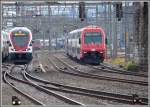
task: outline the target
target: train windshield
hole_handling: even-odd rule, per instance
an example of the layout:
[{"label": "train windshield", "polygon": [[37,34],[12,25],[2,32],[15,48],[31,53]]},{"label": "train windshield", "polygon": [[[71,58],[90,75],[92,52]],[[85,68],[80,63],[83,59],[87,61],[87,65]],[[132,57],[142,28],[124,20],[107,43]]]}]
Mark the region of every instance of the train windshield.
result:
[{"label": "train windshield", "polygon": [[29,45],[28,44],[29,36],[25,35],[26,36],[13,36],[13,38],[12,38],[14,43],[15,43],[16,46],[21,46],[21,47]]},{"label": "train windshield", "polygon": [[84,43],[87,44],[93,43],[96,44],[100,44],[102,41],[102,36],[100,32],[86,32],[84,36]]}]

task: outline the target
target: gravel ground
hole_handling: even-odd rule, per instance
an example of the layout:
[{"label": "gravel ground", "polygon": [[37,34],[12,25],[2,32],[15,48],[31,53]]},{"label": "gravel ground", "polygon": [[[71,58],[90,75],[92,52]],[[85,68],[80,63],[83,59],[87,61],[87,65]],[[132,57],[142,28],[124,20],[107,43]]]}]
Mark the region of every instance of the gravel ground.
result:
[{"label": "gravel ground", "polygon": [[[70,75],[56,72],[54,72],[54,69],[52,69],[48,70],[46,73],[42,74],[44,73],[38,73],[34,74],[33,72],[33,75],[40,76],[38,77],[44,78],[50,81],[61,83],[67,85],[71,85],[76,86],[83,87],[87,88],[92,89],[103,91],[106,91],[115,93],[126,94],[130,95],[133,94],[137,94],[143,97],[147,97],[148,95],[148,87],[146,86],[144,86],[133,84],[124,83],[114,82],[103,80],[97,80],[86,78],[75,76]],[[47,57],[45,59],[46,61],[48,56],[44,55]],[[49,67],[51,65],[50,63]]]},{"label": "gravel ground", "polygon": [[[49,95],[41,91],[41,92],[37,89],[34,87],[30,86],[26,84],[23,84],[19,82],[9,79],[8,80],[10,81],[22,91],[30,95],[40,101],[47,105],[68,105],[68,104],[56,98],[51,95]],[[3,101],[3,105],[11,105],[11,96],[13,95],[15,95],[19,97],[21,99],[22,103],[22,105],[36,105],[33,103],[29,100],[24,99],[22,95],[21,97],[20,93],[19,95],[16,91],[15,94],[13,88],[12,90],[11,87],[6,84],[3,83],[2,88],[3,86],[3,95],[2,97]],[[22,77],[21,73],[20,73],[15,70],[15,69],[13,70],[17,72],[15,72],[12,73],[13,76],[15,74],[16,77],[22,79],[21,75]],[[13,93],[12,95],[12,91],[14,93],[14,94]],[[10,93],[7,93],[8,92]],[[6,100],[7,99],[9,100]],[[17,95],[16,94],[17,93]]]},{"label": "gravel ground", "polygon": [[[33,60],[32,65],[30,68],[32,71],[29,73],[34,76],[35,76],[54,82],[60,83],[66,85],[70,85],[87,88],[89,89],[93,89],[102,91],[106,91],[114,93],[126,94],[130,95],[133,94],[137,94],[143,97],[147,97],[148,95],[148,87],[146,86],[136,85],[125,83],[114,82],[103,80],[99,80],[86,78],[82,77],[74,76],[58,72],[56,72],[56,71],[50,63],[49,64],[48,58],[53,59],[48,53],[49,52],[43,52],[45,53],[38,52],[40,62],[38,61],[36,55]],[[20,88],[25,91],[33,95],[37,98],[38,98],[43,102],[48,105],[58,105],[60,104],[65,105],[67,104],[59,100],[52,96],[45,95],[45,93],[40,92],[36,89],[31,87],[32,86],[24,85],[20,84],[19,87]],[[83,103],[85,104],[92,105],[111,104],[120,104],[117,102],[109,101],[90,97],[73,94],[69,94],[60,92],[58,92],[68,97]],[[3,104],[7,105],[11,104],[11,96],[14,95],[18,96],[23,102],[21,103],[24,105],[30,105],[34,104],[27,99],[17,93],[5,83],[2,83],[2,98]],[[35,71],[39,65],[39,63],[41,63],[45,69],[46,71],[45,73],[38,70]],[[55,56],[56,55],[67,61],[69,59],[65,59],[66,57],[62,54],[56,54],[55,52]],[[59,63],[59,66],[64,66],[60,64],[62,63],[57,62],[58,65]],[[83,70],[87,69],[86,67],[80,68],[85,69]],[[70,64],[74,64],[75,63],[70,62]]]},{"label": "gravel ground", "polygon": [[[43,92],[41,92],[35,88],[31,86],[17,82],[13,80],[9,79],[8,80],[10,81],[21,90],[26,93],[37,99],[47,105],[68,105],[68,104],[56,98],[51,95],[49,95]],[[7,84],[3,82],[2,85],[2,104],[5,105],[11,105],[11,101],[12,101],[11,97],[14,96],[18,96],[18,98],[22,101],[22,105],[35,105],[34,103],[27,98],[21,95],[14,90]],[[12,73],[10,73],[18,78],[22,79],[22,76],[20,72],[20,68],[15,67]],[[34,59],[32,63],[34,64],[30,64],[33,66],[29,68],[33,70],[36,69],[38,67],[39,63],[37,59],[35,59],[35,61]],[[4,70],[6,70],[5,68]]]},{"label": "gravel ground", "polygon": [[25,97],[19,94],[15,91],[8,85],[2,82],[2,105],[12,105],[12,96],[16,96],[21,100],[21,104],[24,105],[34,105],[34,103]]},{"label": "gravel ground", "polygon": [[92,68],[90,68],[90,67],[86,65],[82,65],[78,63],[77,62],[72,60],[67,57],[63,57],[65,56],[62,54],[58,55],[56,55],[67,63],[71,65],[72,66],[76,67],[77,69],[82,71],[85,72],[93,74],[93,73],[96,74],[104,76],[109,76],[115,78],[127,79],[131,80],[144,81],[148,82],[148,78],[135,76],[130,75],[126,75],[114,73],[102,72],[99,71],[101,70],[96,70]]},{"label": "gravel ground", "polygon": [[[2,81],[2,105],[11,105],[12,103],[12,96],[16,96],[21,100],[21,104],[24,105],[34,105],[34,103],[27,98],[18,93],[12,88],[10,88],[12,87]],[[16,67],[14,70],[16,69],[17,70],[11,73],[14,74],[18,74],[16,75],[20,76],[19,72],[19,68],[18,71]]]},{"label": "gravel ground", "polygon": [[64,104],[62,105],[66,104],[67,106],[67,104],[60,100],[56,98],[51,95],[49,95],[45,93],[42,91],[40,91],[34,87],[24,84],[16,82],[14,83],[16,83],[18,88],[32,96],[42,102],[47,105],[60,105]]}]

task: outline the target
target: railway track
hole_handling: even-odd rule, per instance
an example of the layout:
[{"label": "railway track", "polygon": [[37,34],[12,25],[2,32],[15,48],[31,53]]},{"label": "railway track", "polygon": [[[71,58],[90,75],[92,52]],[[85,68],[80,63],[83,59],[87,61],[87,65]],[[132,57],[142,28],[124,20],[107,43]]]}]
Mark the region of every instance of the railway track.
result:
[{"label": "railway track", "polygon": [[[54,96],[68,104],[75,105],[80,105],[85,106],[85,104],[79,102],[66,97],[62,95],[57,93],[58,92],[68,93],[71,94],[75,94],[92,97],[100,99],[104,99],[108,100],[115,101],[122,103],[129,104],[137,104],[146,105],[148,104],[148,100],[147,98],[143,98],[136,95],[136,98],[135,95],[125,95],[117,94],[106,92],[94,90],[84,88],[80,87],[76,87],[72,86],[59,84],[54,82],[50,82],[46,80],[33,76],[29,74],[31,72],[28,69],[28,65],[24,67],[24,68],[20,66],[15,66],[11,67],[10,72],[6,71],[3,74],[3,79],[5,76],[6,80],[4,78],[4,81],[6,81],[8,77],[16,81],[20,82],[24,84],[27,84],[33,87],[50,95]],[[23,76],[25,80],[20,79],[15,77],[16,76],[11,75],[11,73],[15,67],[23,68],[22,69],[22,76]],[[36,99],[31,96],[29,98],[31,100],[36,104],[45,106],[45,104]],[[15,87],[11,81],[10,84],[11,85]],[[28,96],[30,95],[26,95],[25,93],[24,97],[25,95],[28,99]],[[15,88],[11,87],[14,89],[18,92]],[[7,66],[4,68],[8,68]],[[61,70],[63,70],[62,68]]]},{"label": "railway track", "polygon": [[130,71],[120,69],[109,66],[105,64],[100,64],[101,67],[89,66],[91,67],[102,72],[116,73],[119,74],[129,75],[143,77],[148,77],[148,75],[140,73],[134,73]]},{"label": "railway track", "polygon": [[[66,73],[72,75],[80,76],[88,78],[99,79],[107,80],[112,81],[121,82],[134,84],[143,85],[147,86],[148,84],[148,82],[142,81],[138,81],[126,79],[115,78],[107,76],[103,76],[89,73],[84,72],[80,70],[76,69],[70,65],[59,58],[55,56],[54,56],[57,60],[63,64],[65,65],[63,66],[67,66],[63,69],[64,68],[60,68],[55,64],[51,61],[50,60],[49,58],[49,60],[55,68],[60,71],[64,73]],[[69,73],[68,71],[69,69]]]},{"label": "railway track", "polygon": [[[105,99],[110,100],[116,101],[129,104],[137,104],[135,103],[139,104],[146,105],[148,104],[148,99],[146,98],[140,98],[140,96],[137,100],[137,98],[134,98],[134,95],[128,96],[130,95],[124,95],[111,93],[105,92],[94,90],[78,87],[71,86],[67,85],[57,84],[59,83],[52,82],[42,79],[38,77],[33,76],[26,72],[23,74],[26,75],[26,78],[31,78],[29,79],[33,80],[37,82],[44,83],[39,85],[45,88],[50,90],[59,91],[67,93],[77,94],[82,95],[93,97]],[[55,87],[50,86],[46,86],[49,84],[54,86]]]},{"label": "railway track", "polygon": [[[11,82],[6,78],[8,77],[12,78],[9,73],[8,71],[4,71],[3,74],[3,78],[4,82],[11,86],[12,88],[20,94],[24,96],[30,100],[35,104],[45,106],[45,104],[44,104],[35,98],[28,94],[24,92],[18,88]],[[14,77],[13,79],[16,80],[18,79]],[[14,69],[15,66],[16,65],[12,66]],[[9,69],[12,70],[12,69],[13,68]],[[8,66],[8,68],[9,68],[9,67]]]},{"label": "railway track", "polygon": [[[100,66],[96,67],[98,66],[94,66],[84,63],[86,65],[90,66],[90,68],[92,68],[96,70],[99,70],[99,72],[103,72],[112,73],[120,74],[127,75],[137,76],[142,77],[148,77],[148,75],[140,73],[130,71],[122,69],[116,68],[117,67],[108,66],[107,64],[101,63]],[[65,54],[62,54],[67,58],[69,57]]]},{"label": "railway track", "polygon": [[35,102],[36,104],[45,106],[45,104],[36,99],[29,95],[23,92],[13,85],[13,83],[8,81],[6,77],[8,77],[14,80],[22,83],[27,84],[33,87],[37,87],[35,88],[37,89],[44,92],[49,95],[53,96],[63,101],[68,104],[75,105],[80,105],[85,106],[85,104],[79,102],[67,97],[60,94],[56,92],[49,90],[48,89],[37,84],[33,82],[26,77],[25,73],[27,73],[25,70],[25,68],[23,68],[24,70],[22,72],[23,77],[27,80],[26,81],[21,79],[17,78],[9,73],[5,71],[3,75],[4,81],[7,83],[14,89],[21,94],[22,94],[27,97],[31,100]]}]

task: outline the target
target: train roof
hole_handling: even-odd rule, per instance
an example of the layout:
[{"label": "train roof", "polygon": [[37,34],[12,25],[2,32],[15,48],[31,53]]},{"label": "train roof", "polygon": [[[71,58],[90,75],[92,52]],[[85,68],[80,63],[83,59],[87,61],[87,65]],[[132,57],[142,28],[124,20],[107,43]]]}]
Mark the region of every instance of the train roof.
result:
[{"label": "train roof", "polygon": [[83,30],[88,29],[95,28],[102,29],[102,28],[98,26],[97,26],[92,25],[88,26],[78,29],[71,31],[70,34],[83,31]]},{"label": "train roof", "polygon": [[10,32],[17,30],[21,30],[19,29],[25,30],[29,32],[31,32],[31,30],[26,27],[15,27],[11,29]]}]

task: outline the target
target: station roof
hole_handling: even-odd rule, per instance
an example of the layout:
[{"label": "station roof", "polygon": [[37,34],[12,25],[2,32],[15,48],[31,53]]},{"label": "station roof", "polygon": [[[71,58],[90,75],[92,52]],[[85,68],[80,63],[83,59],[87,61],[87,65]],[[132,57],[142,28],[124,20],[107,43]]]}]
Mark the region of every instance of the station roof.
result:
[{"label": "station roof", "polygon": [[100,0],[102,1],[96,0],[50,0],[52,1],[48,0],[42,0],[44,1],[40,0],[31,0],[33,1],[29,0],[20,0],[19,2],[16,0],[2,0],[2,4],[15,4],[17,1],[19,4],[20,5],[30,4],[28,5],[37,4],[48,4],[52,5],[63,4],[67,4],[65,5],[70,4],[79,4],[79,2],[85,2],[87,4],[94,4],[108,2],[112,1],[110,0]]}]

